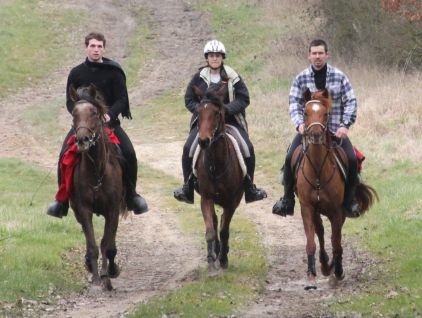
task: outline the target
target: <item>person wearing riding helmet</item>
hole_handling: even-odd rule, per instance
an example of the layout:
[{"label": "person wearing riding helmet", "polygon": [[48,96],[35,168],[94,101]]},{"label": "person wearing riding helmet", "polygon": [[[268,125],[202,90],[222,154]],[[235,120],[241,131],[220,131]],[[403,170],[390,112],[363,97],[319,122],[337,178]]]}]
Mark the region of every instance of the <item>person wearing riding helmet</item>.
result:
[{"label": "person wearing riding helmet", "polygon": [[266,198],[267,194],[264,190],[256,187],[253,182],[255,166],[255,159],[254,148],[249,138],[245,110],[250,102],[248,89],[240,76],[231,68],[223,63],[226,55],[226,51],[223,43],[216,40],[212,40],[207,42],[204,48],[204,56],[208,65],[201,68],[194,75],[188,85],[184,98],[186,107],[192,114],[190,125],[190,132],[183,149],[182,161],[182,165],[184,180],[184,185],[174,191],[174,196],[177,200],[188,203],[194,203],[194,178],[192,172],[192,165],[194,150],[197,145],[197,141],[198,129],[197,124],[198,118],[197,107],[200,101],[194,90],[194,86],[198,87],[203,94],[210,87],[219,87],[222,82],[227,82],[228,90],[224,99],[226,125],[231,134],[244,146],[244,158],[247,169],[247,174],[244,181],[246,203],[252,202]]},{"label": "person wearing riding helmet", "polygon": [[[71,87],[76,89],[94,84],[100,92],[108,107],[108,110],[104,117],[104,121],[113,131],[119,141],[119,148],[125,160],[122,164],[126,189],[126,203],[128,210],[132,210],[136,214],[141,214],[148,211],[148,206],[145,199],[136,192],[137,172],[138,168],[136,154],[133,146],[129,138],[120,125],[119,115],[131,119],[125,74],[120,65],[116,62],[103,56],[105,52],[106,40],[102,33],[92,32],[85,37],[86,60],[71,70],[68,77],[66,91],[66,107],[71,114],[75,104],[71,97],[70,92]],[[50,205],[47,210],[48,215],[60,218],[67,215],[69,206],[69,198],[70,194],[66,186],[66,182],[67,174],[62,175],[60,167],[63,157],[69,147],[68,142],[71,136],[75,134],[74,129],[71,129],[65,138],[62,147],[59,158],[58,180],[59,188],[54,200]]]},{"label": "person wearing riding helmet", "polygon": [[302,137],[306,131],[303,114],[305,105],[303,98],[303,93],[308,89],[312,92],[326,88],[330,93],[333,100],[333,108],[329,117],[328,128],[333,135],[341,141],[340,144],[347,156],[348,160],[348,169],[343,206],[346,212],[346,217],[356,217],[360,215],[360,207],[354,199],[355,192],[359,183],[358,168],[358,161],[353,147],[348,137],[349,127],[355,123],[357,111],[357,103],[354,92],[349,80],[345,74],[338,69],[327,63],[329,56],[327,44],[324,40],[316,39],[311,42],[309,46],[308,58],[310,65],[294,78],[289,95],[289,114],[296,128],[297,133],[288,150],[284,164],[283,175],[284,195],[274,204],[272,212],[280,216],[293,215],[295,203],[294,189],[295,185],[294,175],[291,166],[291,162],[294,151],[302,142]]}]

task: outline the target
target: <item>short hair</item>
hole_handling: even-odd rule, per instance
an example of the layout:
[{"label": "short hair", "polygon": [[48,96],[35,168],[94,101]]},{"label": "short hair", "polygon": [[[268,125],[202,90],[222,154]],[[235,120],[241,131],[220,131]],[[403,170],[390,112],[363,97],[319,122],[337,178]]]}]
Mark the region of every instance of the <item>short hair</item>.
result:
[{"label": "short hair", "polygon": [[327,51],[328,53],[328,48],[327,44],[324,40],[320,39],[314,39],[316,40],[312,40],[309,46],[309,52],[311,52],[311,47],[319,46],[323,46],[326,53]]},{"label": "short hair", "polygon": [[90,40],[95,39],[98,41],[102,41],[105,48],[106,44],[106,40],[105,37],[102,33],[96,32],[90,32],[85,38],[85,46],[88,46]]}]

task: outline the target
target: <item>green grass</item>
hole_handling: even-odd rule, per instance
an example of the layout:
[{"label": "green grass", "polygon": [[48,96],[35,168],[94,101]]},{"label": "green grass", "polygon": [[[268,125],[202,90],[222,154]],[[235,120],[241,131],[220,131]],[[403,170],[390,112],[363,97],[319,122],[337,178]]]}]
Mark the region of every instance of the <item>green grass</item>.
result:
[{"label": "green grass", "polygon": [[0,302],[13,302],[20,298],[36,300],[49,298],[49,291],[60,290],[65,293],[71,290],[80,290],[84,284],[84,278],[80,275],[74,275],[74,271],[84,271],[82,264],[83,255],[76,255],[76,259],[69,259],[65,251],[82,245],[84,240],[79,226],[72,215],[61,220],[51,218],[45,214],[47,203],[51,201],[56,190],[56,183],[53,176],[44,171],[25,163],[10,159],[0,159],[0,256],[1,260],[0,271]]},{"label": "green grass", "polygon": [[[367,316],[377,313],[389,316],[409,317],[422,314],[422,254],[420,253],[422,244],[422,218],[420,214],[422,207],[421,195],[422,191],[422,168],[409,162],[397,162],[387,169],[381,170],[374,167],[375,173],[370,173],[369,177],[378,191],[381,201],[366,215],[362,219],[352,222],[346,222],[345,230],[348,236],[358,237],[363,246],[376,257],[376,265],[371,267],[365,278],[372,283],[354,297],[346,296],[340,304],[333,305],[332,310],[341,311],[359,312]],[[376,277],[375,281],[370,277]]]},{"label": "green grass", "polygon": [[67,59],[71,46],[68,45],[71,33],[70,32],[83,17],[80,13],[70,10],[59,10],[37,0],[17,0],[13,1],[7,1],[1,6],[0,17],[0,60],[4,62],[0,64],[0,97],[6,96],[20,88],[46,77],[50,72]]},{"label": "green grass", "polygon": [[128,88],[135,87],[139,84],[139,81],[142,76],[142,68],[148,55],[152,54],[152,50],[147,39],[151,36],[150,31],[147,27],[145,21],[147,21],[149,17],[141,8],[135,9],[134,7],[132,13],[136,18],[136,26],[129,36],[127,40],[126,58],[122,61],[122,66],[125,71],[127,79],[127,84]]}]

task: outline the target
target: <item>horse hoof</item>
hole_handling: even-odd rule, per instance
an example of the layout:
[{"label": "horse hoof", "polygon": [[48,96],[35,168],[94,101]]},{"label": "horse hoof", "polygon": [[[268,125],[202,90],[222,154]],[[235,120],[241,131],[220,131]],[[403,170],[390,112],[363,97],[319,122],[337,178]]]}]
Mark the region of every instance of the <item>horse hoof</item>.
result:
[{"label": "horse hoof", "polygon": [[108,271],[108,276],[111,278],[116,278],[120,275],[120,271],[121,272],[119,267],[117,264],[113,266],[109,266]]},{"label": "horse hoof", "polygon": [[213,264],[215,263],[209,263],[208,266],[208,277],[213,277],[217,275],[218,273],[218,271],[215,265]]},{"label": "horse hoof", "polygon": [[107,276],[103,276],[101,279],[103,288],[104,290],[109,291],[113,290],[113,288],[109,277]]},{"label": "horse hoof", "polygon": [[316,290],[317,288],[318,287],[314,284],[309,284],[305,286],[304,289],[307,290]]}]

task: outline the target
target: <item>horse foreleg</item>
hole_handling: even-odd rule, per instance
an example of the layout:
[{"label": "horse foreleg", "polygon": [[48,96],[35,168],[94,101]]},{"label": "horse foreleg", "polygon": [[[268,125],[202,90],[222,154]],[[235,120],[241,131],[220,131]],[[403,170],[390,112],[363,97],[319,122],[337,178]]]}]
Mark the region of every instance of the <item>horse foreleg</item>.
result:
[{"label": "horse foreleg", "polygon": [[325,249],[324,228],[323,223],[321,217],[319,213],[315,213],[315,228],[316,232],[319,242],[320,249],[319,256],[319,260],[321,264],[321,271],[324,276],[329,276],[331,271],[328,263],[329,261],[329,257]]},{"label": "horse foreleg", "polygon": [[331,222],[332,234],[331,241],[332,239],[333,256],[333,260],[334,274],[338,280],[342,280],[344,277],[342,262],[342,258],[343,250],[341,242],[342,238],[342,227],[344,223],[345,218],[342,213],[338,211],[332,219]]},{"label": "horse foreleg", "polygon": [[112,214],[105,218],[104,234],[101,242],[102,264],[101,273],[101,277],[104,287],[108,290],[112,290],[112,287],[110,279],[118,276],[120,272],[118,267],[114,260],[117,253],[117,250],[115,244],[115,239],[117,230],[118,222],[118,211],[116,214],[110,213]]},{"label": "horse foreleg", "polygon": [[[220,243],[219,238],[216,234],[215,238],[214,251],[214,252],[216,256],[218,256],[220,252]],[[212,216],[213,218],[214,231],[217,233],[218,229],[218,218],[215,212],[214,212]]]},{"label": "horse foreleg", "polygon": [[228,268],[228,259],[227,255],[229,251],[229,243],[228,245],[229,237],[229,230],[232,217],[234,213],[234,209],[230,208],[224,208],[224,211],[221,217],[220,233],[221,247],[219,255],[219,260],[221,268],[226,269]]},{"label": "horse foreleg", "polygon": [[85,264],[87,269],[92,275],[92,282],[95,284],[100,284],[101,282],[98,272],[98,261],[99,251],[96,243],[92,221],[92,213],[88,212],[83,213],[78,213],[79,216],[83,215],[86,217],[79,217],[78,220],[82,227],[86,240],[86,247]]},{"label": "horse foreleg", "polygon": [[308,266],[307,273],[307,284],[305,287],[306,290],[312,289],[316,289],[316,275],[315,258],[316,246],[314,236],[315,238],[315,229],[314,218],[313,214],[315,213],[314,208],[305,206],[301,204],[301,211],[304,227],[306,237],[307,241],[306,244],[307,262]]},{"label": "horse foreleg", "polygon": [[216,258],[215,251],[216,231],[214,227],[214,217],[215,213],[214,204],[213,200],[207,199],[201,197],[201,208],[206,229],[205,237],[207,244],[207,248],[208,274],[211,276],[216,274],[217,270],[214,264]]}]

